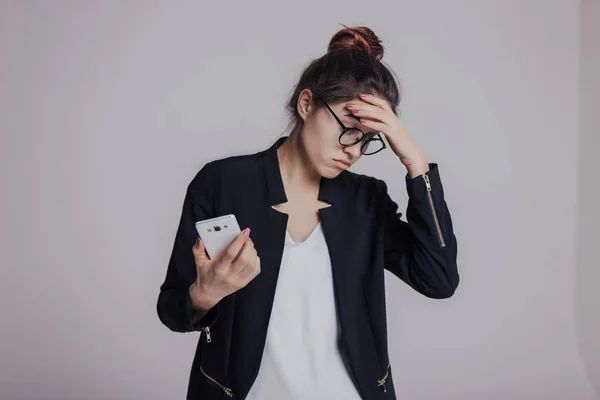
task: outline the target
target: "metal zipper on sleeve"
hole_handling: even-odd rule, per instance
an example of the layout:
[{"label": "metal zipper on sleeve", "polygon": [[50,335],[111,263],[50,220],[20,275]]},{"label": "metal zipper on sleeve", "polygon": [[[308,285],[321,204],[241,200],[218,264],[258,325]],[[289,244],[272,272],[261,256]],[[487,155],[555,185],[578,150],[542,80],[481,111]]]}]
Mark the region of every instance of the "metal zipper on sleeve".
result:
[{"label": "metal zipper on sleeve", "polygon": [[201,329],[206,333],[206,339],[207,343],[209,343],[213,340],[211,338],[210,327],[205,327]]},{"label": "metal zipper on sleeve", "polygon": [[426,173],[423,176],[427,189],[427,193],[432,213],[436,227],[437,232],[439,241],[442,248],[446,246],[446,245],[441,228],[438,218],[433,199],[431,192],[432,191],[430,182],[429,177]]},{"label": "metal zipper on sleeve", "polygon": [[388,366],[386,370],[386,373],[384,377],[378,381],[378,386],[381,387],[381,388],[383,392],[387,392],[386,386],[385,385],[387,380],[389,376],[390,365],[388,363]]},{"label": "metal zipper on sleeve", "polygon": [[203,375],[210,381],[219,387],[228,397],[233,398],[233,394],[230,388],[227,387],[221,384],[213,378],[206,373],[200,365],[200,369]]}]

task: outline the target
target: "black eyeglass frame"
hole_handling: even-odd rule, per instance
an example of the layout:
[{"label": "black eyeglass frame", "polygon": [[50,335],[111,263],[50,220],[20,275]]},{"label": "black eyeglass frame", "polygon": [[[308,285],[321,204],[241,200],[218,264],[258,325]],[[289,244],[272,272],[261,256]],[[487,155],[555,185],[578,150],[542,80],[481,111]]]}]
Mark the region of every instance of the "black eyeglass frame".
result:
[{"label": "black eyeglass frame", "polygon": [[[346,127],[336,114],[326,102],[322,100],[322,102],[333,116],[341,127],[342,128],[342,132],[338,138],[338,142],[345,147],[350,147],[362,142],[361,149],[361,154],[369,156],[376,154],[388,147],[379,132],[375,135],[377,136],[370,137],[366,134],[359,128],[350,128]],[[342,139],[343,135],[352,130],[356,130],[361,133],[361,137],[354,142],[355,143],[347,144],[343,143],[341,139]],[[365,147],[372,141],[380,141],[383,147],[371,153],[365,153],[364,151]]]}]

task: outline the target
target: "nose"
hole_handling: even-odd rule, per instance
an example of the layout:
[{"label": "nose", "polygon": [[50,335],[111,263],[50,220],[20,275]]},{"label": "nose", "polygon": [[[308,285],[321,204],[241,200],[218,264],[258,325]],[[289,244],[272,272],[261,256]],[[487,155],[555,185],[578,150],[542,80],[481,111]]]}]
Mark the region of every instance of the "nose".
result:
[{"label": "nose", "polygon": [[361,142],[352,146],[344,147],[343,148],[344,152],[348,155],[350,156],[351,160],[354,160],[361,156],[361,150],[362,142]]}]

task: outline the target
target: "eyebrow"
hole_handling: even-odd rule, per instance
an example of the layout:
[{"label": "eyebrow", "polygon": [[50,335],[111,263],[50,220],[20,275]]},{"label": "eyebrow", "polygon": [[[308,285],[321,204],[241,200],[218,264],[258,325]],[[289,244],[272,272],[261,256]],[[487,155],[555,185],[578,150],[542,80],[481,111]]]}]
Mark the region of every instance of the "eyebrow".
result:
[{"label": "eyebrow", "polygon": [[343,116],[347,117],[351,117],[357,121],[360,121],[360,118],[351,113],[346,114]]}]

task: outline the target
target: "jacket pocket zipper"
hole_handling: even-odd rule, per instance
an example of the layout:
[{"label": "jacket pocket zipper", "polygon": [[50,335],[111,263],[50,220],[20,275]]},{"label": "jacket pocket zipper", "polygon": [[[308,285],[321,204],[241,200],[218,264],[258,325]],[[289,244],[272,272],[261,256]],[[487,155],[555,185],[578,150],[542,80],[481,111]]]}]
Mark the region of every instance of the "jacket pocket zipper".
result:
[{"label": "jacket pocket zipper", "polygon": [[[232,393],[231,389],[221,384],[216,380],[206,373],[203,369],[201,365],[200,366],[200,370],[205,377],[206,378],[211,382],[220,388],[228,397],[233,398],[233,393]],[[205,332],[206,336],[207,343],[209,343],[213,340],[211,338],[210,327],[203,327],[201,330]]]},{"label": "jacket pocket zipper", "polygon": [[436,227],[440,244],[442,248],[447,246],[446,245],[441,228],[438,218],[433,199],[431,192],[432,191],[430,182],[428,174],[424,174],[423,177],[426,184],[428,197],[432,213]]},{"label": "jacket pocket zipper", "polygon": [[386,387],[386,380],[388,379],[390,370],[390,364],[388,364],[386,371],[386,373],[384,377],[378,381],[378,386],[382,388],[383,393],[387,392]]},{"label": "jacket pocket zipper", "polygon": [[228,397],[233,398],[233,394],[230,388],[226,387],[207,374],[203,369],[201,365],[200,369],[203,375],[211,382],[218,386]]}]

